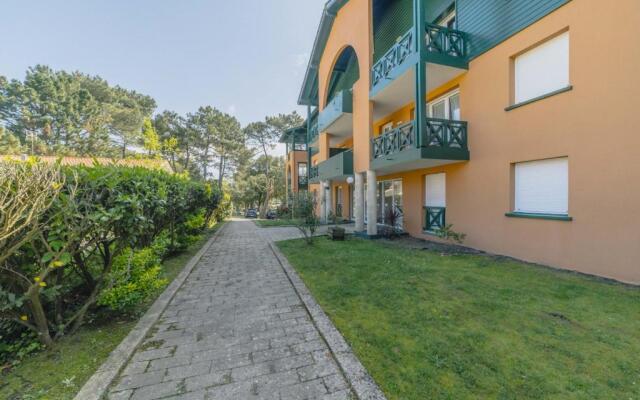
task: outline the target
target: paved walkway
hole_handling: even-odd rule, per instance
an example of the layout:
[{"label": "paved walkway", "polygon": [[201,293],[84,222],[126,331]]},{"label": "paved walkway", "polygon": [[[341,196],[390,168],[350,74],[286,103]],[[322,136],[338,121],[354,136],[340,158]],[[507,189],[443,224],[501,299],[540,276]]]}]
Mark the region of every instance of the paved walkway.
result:
[{"label": "paved walkway", "polygon": [[142,399],[267,399],[272,400],[301,399],[351,399],[351,392],[334,359],[268,244],[270,240],[296,236],[294,228],[277,230],[257,228],[253,222],[239,220],[227,223],[217,240],[202,258],[152,330],[152,334],[136,352],[110,391],[109,399],[137,400]]}]

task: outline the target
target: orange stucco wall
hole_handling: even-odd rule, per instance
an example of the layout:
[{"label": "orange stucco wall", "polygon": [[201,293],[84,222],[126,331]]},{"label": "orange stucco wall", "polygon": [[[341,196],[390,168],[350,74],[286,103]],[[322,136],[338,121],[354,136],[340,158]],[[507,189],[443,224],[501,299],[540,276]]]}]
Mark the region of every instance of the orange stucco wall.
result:
[{"label": "orange stucco wall", "polygon": [[298,163],[308,163],[307,155],[307,151],[290,151],[287,157],[286,169],[285,180],[285,185],[288,182],[289,174],[291,175],[291,189],[294,193],[298,191]]},{"label": "orange stucco wall", "polygon": [[[469,146],[472,158],[469,162],[426,170],[414,171],[381,178],[400,177],[403,181],[405,218],[406,229],[412,234],[421,236],[424,198],[424,175],[444,171],[447,175],[447,222],[454,224],[454,230],[468,234],[466,244],[473,247],[526,260],[640,284],[640,207],[640,167],[637,150],[640,146],[637,109],[640,104],[640,80],[635,78],[640,68],[640,53],[633,43],[640,18],[640,3],[636,0],[619,0],[614,7],[605,2],[573,1],[469,63],[469,71],[459,80],[462,119],[469,122]],[[511,167],[514,162],[567,156],[569,160],[569,213],[575,219],[571,222],[508,218],[504,214],[512,209]],[[512,56],[567,28],[570,33],[570,80],[574,90],[509,111],[504,108],[510,104],[512,80],[510,72]]]},{"label": "orange stucco wall", "polygon": [[[326,45],[319,67],[319,76],[320,111],[324,108],[327,99],[328,85],[334,65],[342,51],[348,46],[353,47],[358,58],[360,77],[353,87],[353,125],[354,169],[359,172],[367,171],[369,164],[369,141],[372,124],[372,111],[369,99],[370,75],[372,65],[371,0],[351,0],[341,8],[337,15]],[[322,143],[321,147],[320,161],[328,158],[328,153],[322,153]]]},{"label": "orange stucco wall", "polygon": [[[640,207],[640,164],[637,160],[637,150],[640,146],[637,111],[640,104],[640,80],[635,78],[640,68],[640,54],[635,43],[640,12],[640,2],[636,0],[618,0],[613,8],[610,3],[580,0],[570,2],[472,61],[466,74],[428,94],[427,99],[433,99],[456,87],[460,88],[461,118],[468,122],[470,161],[429,169],[379,176],[379,180],[401,178],[403,182],[404,219],[406,231],[416,236],[422,236],[424,193],[424,178],[426,174],[443,172],[447,173],[447,222],[453,224],[455,230],[467,234],[466,245],[491,252],[549,265],[612,278],[627,282],[640,283]],[[337,57],[348,44],[355,49],[359,61],[360,79],[354,86],[353,141],[342,145],[354,148],[354,172],[369,170],[370,136],[379,134],[382,124],[409,120],[413,104],[407,104],[392,114],[375,122],[369,97],[371,61],[370,0],[350,0],[338,13],[319,68],[320,109],[324,108],[328,80]],[[569,160],[569,211],[573,222],[509,218],[504,215],[512,209],[512,165],[517,162],[566,156]],[[567,28],[570,33],[570,79],[573,90],[506,112],[512,97],[512,57]],[[328,157],[329,145],[326,137],[320,153],[313,160],[322,161]],[[349,189],[345,183],[344,195],[348,197]],[[342,202],[347,207],[349,198]]]}]

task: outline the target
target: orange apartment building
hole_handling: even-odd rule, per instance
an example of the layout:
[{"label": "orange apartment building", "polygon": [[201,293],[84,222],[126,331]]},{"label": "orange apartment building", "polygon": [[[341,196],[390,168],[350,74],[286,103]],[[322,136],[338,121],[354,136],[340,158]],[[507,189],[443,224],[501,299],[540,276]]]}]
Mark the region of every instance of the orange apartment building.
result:
[{"label": "orange apartment building", "polygon": [[308,124],[295,132],[306,137],[307,150],[288,151],[287,176],[292,178],[291,189],[298,190],[301,163],[309,163],[309,189],[317,193],[321,217],[326,220],[331,211],[355,221],[356,229],[374,237],[392,209],[401,214],[400,227],[413,236],[438,240],[433,233],[447,225],[467,235],[465,245],[485,251],[632,283],[640,283],[640,164],[636,155],[640,140],[635,107],[640,105],[640,81],[634,77],[640,69],[640,54],[636,42],[640,17],[640,1],[622,0],[611,3],[589,0],[513,0],[501,3],[479,0],[330,0],[325,7],[298,103],[309,107]]}]

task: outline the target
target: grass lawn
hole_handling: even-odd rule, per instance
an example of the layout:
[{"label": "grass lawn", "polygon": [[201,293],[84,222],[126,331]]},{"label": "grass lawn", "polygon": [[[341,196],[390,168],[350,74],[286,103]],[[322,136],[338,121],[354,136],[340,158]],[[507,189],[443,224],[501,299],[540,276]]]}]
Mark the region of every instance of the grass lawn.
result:
[{"label": "grass lawn", "polygon": [[280,227],[295,226],[296,222],[296,220],[292,219],[276,219],[272,220],[260,219],[256,219],[255,222],[257,226],[265,228],[270,227]]},{"label": "grass lawn", "polygon": [[640,399],[640,289],[485,255],[445,255],[435,252],[409,249],[382,242],[351,239],[345,242],[317,240],[311,248],[299,240],[280,242],[279,246],[389,399]]},{"label": "grass lawn", "polygon": [[[0,375],[0,399],[15,400],[29,400],[33,399],[52,400],[72,399],[84,384],[106,359],[112,350],[116,348],[135,325],[138,319],[151,305],[156,296],[153,300],[141,305],[135,314],[114,320],[112,316],[98,320],[84,327],[75,335],[62,339],[53,349],[39,353],[24,360],[6,375]],[[171,281],[180,273],[186,264],[202,247],[215,231],[215,229],[207,233],[201,240],[194,244],[186,251],[164,261],[163,276]]]}]

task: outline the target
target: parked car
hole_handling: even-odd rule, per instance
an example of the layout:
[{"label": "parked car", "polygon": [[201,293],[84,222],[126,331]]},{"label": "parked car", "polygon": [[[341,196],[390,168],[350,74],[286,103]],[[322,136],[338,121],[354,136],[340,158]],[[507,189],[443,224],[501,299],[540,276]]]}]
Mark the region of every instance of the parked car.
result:
[{"label": "parked car", "polygon": [[277,218],[277,214],[276,210],[267,210],[265,218],[268,219],[275,219]]},{"label": "parked car", "polygon": [[256,210],[254,209],[247,209],[247,210],[245,213],[245,218],[258,218],[258,214]]}]

